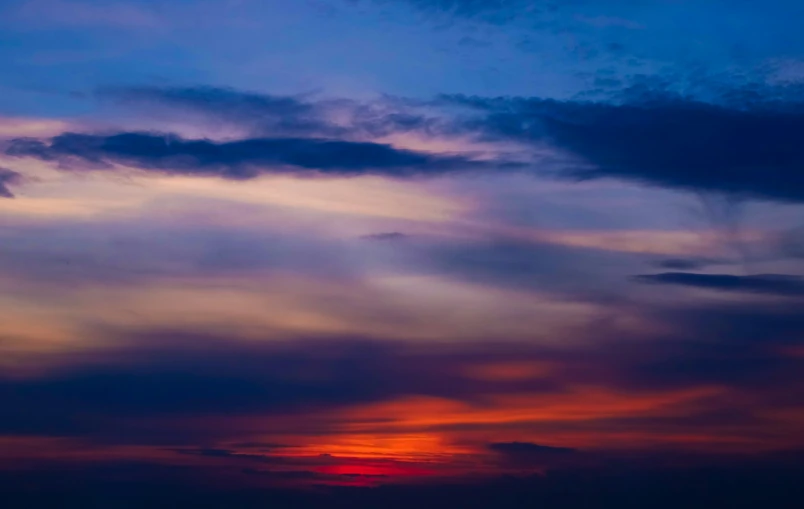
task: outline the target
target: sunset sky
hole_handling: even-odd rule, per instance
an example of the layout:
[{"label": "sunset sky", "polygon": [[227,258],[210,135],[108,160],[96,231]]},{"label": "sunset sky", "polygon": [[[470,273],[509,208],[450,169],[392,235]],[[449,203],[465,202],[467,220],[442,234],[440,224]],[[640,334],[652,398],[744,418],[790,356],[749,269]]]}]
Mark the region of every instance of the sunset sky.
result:
[{"label": "sunset sky", "polygon": [[0,507],[200,507],[499,508],[792,508],[804,505],[804,30],[804,1],[775,0],[0,0],[0,472]]}]

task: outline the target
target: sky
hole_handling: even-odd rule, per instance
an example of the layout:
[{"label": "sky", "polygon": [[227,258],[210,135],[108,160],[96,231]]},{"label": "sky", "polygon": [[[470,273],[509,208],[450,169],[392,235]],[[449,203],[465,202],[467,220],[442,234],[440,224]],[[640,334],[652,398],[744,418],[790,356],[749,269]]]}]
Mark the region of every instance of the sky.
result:
[{"label": "sky", "polygon": [[0,0],[0,415],[0,501],[9,508],[205,507],[638,508],[800,507],[804,502],[804,92],[804,3],[792,0],[118,0]]}]

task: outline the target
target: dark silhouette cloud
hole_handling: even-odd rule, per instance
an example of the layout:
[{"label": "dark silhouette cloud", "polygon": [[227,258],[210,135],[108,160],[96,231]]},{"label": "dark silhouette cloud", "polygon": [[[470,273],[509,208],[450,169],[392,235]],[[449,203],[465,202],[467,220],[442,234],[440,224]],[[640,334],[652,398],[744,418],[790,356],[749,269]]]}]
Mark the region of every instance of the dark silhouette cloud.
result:
[{"label": "dark silhouette cloud", "polygon": [[65,133],[48,140],[14,139],[7,150],[7,155],[32,157],[68,163],[72,159],[95,165],[127,164],[154,171],[193,175],[211,175],[234,179],[249,179],[264,173],[276,173],[289,172],[341,176],[373,174],[403,177],[422,174],[441,174],[459,170],[477,169],[488,165],[457,156],[440,156],[400,149],[385,144],[305,138],[259,138],[225,142],[206,140],[188,140],[174,135],[150,133],[123,133],[104,135]]},{"label": "dark silhouette cloud", "polygon": [[527,442],[503,442],[501,443],[493,443],[488,446],[490,450],[507,455],[522,456],[550,456],[571,454],[577,451],[572,448],[548,446]]},{"label": "dark silhouette cloud", "polygon": [[21,181],[22,175],[12,170],[6,168],[0,167],[0,197],[5,198],[14,198],[14,195],[7,186],[10,184],[15,184]]},{"label": "dark silhouette cloud", "polygon": [[728,292],[748,292],[792,296],[799,296],[804,295],[804,278],[798,276],[766,274],[742,276],[719,274],[704,274],[680,272],[669,272],[659,274],[635,276],[635,280],[646,283],[689,286]]},{"label": "dark silhouette cloud", "polygon": [[200,456],[210,458],[224,458],[242,460],[252,462],[274,464],[283,463],[282,457],[274,457],[263,454],[257,454],[245,453],[234,450],[217,448],[177,448],[171,450],[179,454],[194,456]]},{"label": "dark silhouette cloud", "polygon": [[548,446],[529,442],[501,442],[488,444],[487,448],[498,455],[502,463],[517,468],[527,469],[537,467],[549,467],[553,468],[579,460],[578,450],[572,448]]},{"label": "dark silhouette cloud", "polygon": [[804,109],[801,102],[774,102],[772,97],[745,93],[729,95],[725,91],[720,94],[723,104],[707,103],[687,98],[641,93],[621,103],[543,100],[532,98],[504,98],[450,97],[449,101],[471,107],[483,113],[483,117],[468,124],[496,138],[511,138],[542,145],[548,144],[575,158],[575,162],[567,162],[560,175],[580,179],[612,177],[665,187],[685,190],[728,193],[734,196],[791,202],[804,202]]}]

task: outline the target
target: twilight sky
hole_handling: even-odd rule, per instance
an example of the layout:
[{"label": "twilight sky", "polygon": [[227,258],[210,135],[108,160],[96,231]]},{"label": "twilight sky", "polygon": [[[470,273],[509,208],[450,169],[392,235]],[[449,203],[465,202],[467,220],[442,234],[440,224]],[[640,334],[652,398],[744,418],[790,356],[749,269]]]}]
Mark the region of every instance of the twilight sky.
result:
[{"label": "twilight sky", "polygon": [[423,507],[673,508],[800,507],[804,500],[804,198],[804,2],[787,0],[0,0],[0,415],[0,494],[13,508],[202,507]]}]

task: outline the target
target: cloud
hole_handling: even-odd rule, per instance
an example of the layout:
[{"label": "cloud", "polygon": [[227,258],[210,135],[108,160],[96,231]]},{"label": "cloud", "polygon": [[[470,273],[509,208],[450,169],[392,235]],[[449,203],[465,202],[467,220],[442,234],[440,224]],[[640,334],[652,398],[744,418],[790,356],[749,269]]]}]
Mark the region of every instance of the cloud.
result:
[{"label": "cloud", "polygon": [[788,231],[782,232],[777,242],[778,248],[782,255],[794,258],[804,258],[804,226],[799,227]]},{"label": "cloud", "polygon": [[622,295],[619,279],[632,271],[633,255],[592,248],[571,246],[554,243],[500,237],[471,241],[452,242],[425,248],[428,263],[440,273],[478,284],[558,295],[585,302],[595,301],[613,303]]},{"label": "cloud", "polygon": [[749,507],[799,508],[802,497],[801,478],[804,471],[800,454],[791,453],[788,458],[770,454],[755,458],[731,457],[726,459],[696,458],[698,465],[677,461],[675,466],[665,467],[657,457],[650,461],[619,461],[601,468],[564,469],[547,475],[527,475],[472,479],[470,483],[456,480],[404,484],[396,483],[365,489],[346,486],[298,490],[254,484],[247,476],[255,475],[322,478],[321,474],[296,471],[274,472],[249,468],[221,470],[207,467],[167,467],[145,462],[99,461],[89,465],[44,465],[15,471],[4,469],[0,474],[0,487],[11,507],[83,509],[88,506],[145,508],[186,507],[261,509],[267,507],[307,509],[328,507],[357,509],[404,508],[440,509],[454,507],[474,509],[492,507],[503,509],[527,507],[618,509],[653,508],[727,509]]},{"label": "cloud", "polygon": [[645,283],[688,286],[727,292],[745,292],[791,296],[804,296],[804,278],[798,276],[767,274],[741,276],[720,274],[716,275],[679,272],[668,272],[659,274],[635,276],[636,280]]},{"label": "cloud", "polygon": [[9,189],[7,185],[19,183],[22,179],[22,175],[12,170],[6,168],[0,167],[0,197],[5,198],[14,198],[14,194]]},{"label": "cloud", "polygon": [[628,93],[622,102],[557,101],[534,98],[487,98],[456,96],[445,98],[449,103],[465,105],[481,113],[481,117],[466,124],[484,132],[493,139],[512,139],[541,146],[547,145],[563,151],[569,157],[558,175],[578,179],[615,178],[664,187],[699,192],[723,192],[734,196],[788,202],[804,202],[804,110],[801,101],[762,95],[763,90],[733,92],[721,91],[720,102],[705,103],[694,99],[660,93]]},{"label": "cloud", "polygon": [[488,449],[502,454],[511,456],[530,457],[540,457],[561,456],[577,452],[573,448],[549,446],[526,442],[502,442],[500,443],[492,443],[488,445]]},{"label": "cloud", "polygon": [[554,468],[579,460],[580,456],[577,450],[572,448],[548,446],[530,442],[499,442],[486,445],[488,449],[498,455],[503,465],[519,469],[543,468],[547,467]]},{"label": "cloud", "polygon": [[[571,420],[584,429],[606,430],[609,419],[635,419],[628,426],[672,437],[681,432],[703,429],[713,412],[729,412],[741,424],[750,425],[756,412],[782,411],[796,405],[796,391],[802,388],[802,358],[786,354],[804,339],[804,315],[800,305],[765,307],[752,303],[743,305],[664,308],[615,309],[618,316],[648,324],[658,332],[639,331],[602,320],[574,334],[570,341],[542,342],[511,342],[499,337],[467,344],[442,343],[427,349],[414,342],[330,337],[326,339],[266,336],[263,340],[242,339],[236,334],[214,336],[182,331],[92,332],[107,339],[94,348],[53,357],[54,367],[25,378],[0,377],[0,434],[77,436],[100,442],[188,444],[193,445],[266,440],[241,426],[264,419],[294,422],[290,436],[301,433],[325,434],[344,419],[346,409],[380,405],[424,397],[449,403],[444,409],[466,408],[439,423],[439,408],[410,406],[428,423],[428,430],[482,429],[487,434],[516,424],[496,421],[513,407],[525,412],[542,405],[555,411],[519,430],[524,433],[558,433],[569,425],[565,418],[591,405],[587,418]],[[657,405],[653,421],[638,422],[651,395],[689,391],[718,386],[717,395],[707,391],[706,405],[685,407],[683,413],[664,414]],[[541,445],[497,442],[497,452],[544,453]],[[393,413],[364,414],[380,434],[393,427]],[[478,370],[490,370],[511,376],[477,377]],[[751,442],[757,431],[749,426],[738,433]],[[636,410],[615,410],[633,398]],[[675,418],[675,427],[667,429],[663,418]],[[288,443],[282,436],[270,436],[271,442]],[[591,393],[578,392],[577,387],[595,388]],[[539,367],[523,374],[522,365]],[[611,416],[604,409],[613,404]]]},{"label": "cloud", "polygon": [[189,87],[122,87],[100,89],[97,94],[101,99],[109,99],[123,106],[133,108],[139,113],[157,113],[161,116],[175,112],[181,115],[194,114],[212,119],[215,125],[225,122],[258,136],[313,137],[348,139],[361,139],[411,131],[432,132],[448,129],[448,125],[437,116],[428,113],[415,101],[398,98],[384,97],[362,102],[344,98],[323,98],[310,95],[283,96],[210,86],[193,86]]},{"label": "cloud", "polygon": [[266,340],[251,345],[234,337],[208,337],[185,333],[154,332],[118,337],[121,350],[92,352],[77,365],[32,379],[0,378],[0,433],[25,434],[55,433],[107,440],[139,441],[168,440],[183,441],[197,439],[196,432],[206,435],[228,434],[228,430],[182,429],[178,433],[138,425],[139,420],[160,417],[177,418],[210,415],[280,415],[302,408],[324,410],[347,405],[388,400],[408,394],[430,394],[470,399],[472,386],[455,373],[439,373],[434,364],[439,358],[421,358],[414,379],[400,360],[412,355],[403,345],[335,338],[327,341],[301,338],[291,341]]},{"label": "cloud", "polygon": [[253,454],[240,452],[235,450],[216,448],[178,448],[173,450],[175,453],[193,456],[200,456],[210,458],[223,458],[243,460],[256,462],[274,464],[283,462],[281,458],[271,456],[264,454]]},{"label": "cloud", "polygon": [[102,99],[110,99],[124,106],[134,107],[139,111],[150,108],[164,113],[165,109],[176,110],[182,113],[195,112],[222,120],[233,122],[259,133],[282,133],[286,135],[305,135],[332,136],[343,134],[343,130],[328,118],[328,114],[335,105],[326,101],[315,101],[308,97],[298,96],[281,96],[243,91],[227,88],[203,86],[191,87],[144,87],[110,88],[100,89],[97,94]]},{"label": "cloud", "polygon": [[127,284],[136,281],[162,281],[171,277],[205,278],[213,275],[271,271],[318,277],[350,278],[355,276],[356,268],[343,248],[305,232],[289,234],[263,232],[256,236],[235,228],[158,224],[145,225],[122,221],[100,226],[66,221],[58,221],[52,224],[38,224],[6,229],[0,233],[0,240],[5,248],[0,253],[0,269],[6,276],[19,280],[46,282],[56,288],[73,288],[77,285],[101,283],[105,285]]},{"label": "cloud", "polygon": [[[635,79],[605,101],[560,101],[537,98],[445,96],[425,110],[412,101],[386,98],[364,103],[343,99],[317,99],[307,96],[278,96],[211,87],[159,88],[153,87],[110,89],[100,94],[124,103],[194,112],[232,123],[255,136],[239,141],[190,140],[153,133],[121,133],[107,137],[66,133],[49,140],[17,139],[8,150],[13,154],[47,158],[81,157],[93,162],[131,162],[153,169],[174,165],[186,173],[216,173],[233,178],[247,178],[256,165],[283,165],[327,174],[346,175],[364,173],[405,176],[463,170],[526,167],[508,161],[502,148],[491,160],[482,162],[458,155],[425,153],[391,147],[382,143],[355,141],[408,132],[446,136],[481,136],[492,142],[514,141],[535,148],[545,159],[533,167],[542,173],[573,179],[615,178],[667,188],[785,202],[804,202],[804,139],[804,93],[796,86],[747,85],[736,88],[711,85],[701,99],[676,94],[667,79]],[[459,105],[470,110],[468,117],[446,107]]]},{"label": "cloud", "polygon": [[407,239],[409,236],[403,233],[397,232],[384,232],[382,233],[378,233],[366,235],[360,238],[367,240],[376,241],[398,241]]},{"label": "cloud", "polygon": [[126,132],[108,135],[65,133],[48,140],[16,139],[11,141],[6,153],[11,156],[36,158],[68,165],[72,160],[107,169],[113,164],[122,164],[159,172],[187,175],[207,175],[233,179],[250,179],[264,173],[301,173],[313,175],[347,176],[369,174],[399,177],[432,174],[443,174],[455,171],[485,168],[488,164],[470,160],[460,156],[438,155],[395,148],[386,144],[311,138],[256,138],[225,142],[217,142],[205,139],[191,140],[168,134]]},{"label": "cloud", "polygon": [[670,259],[662,260],[657,263],[657,266],[665,269],[682,270],[699,270],[718,262],[714,260],[698,258],[672,258]]}]

